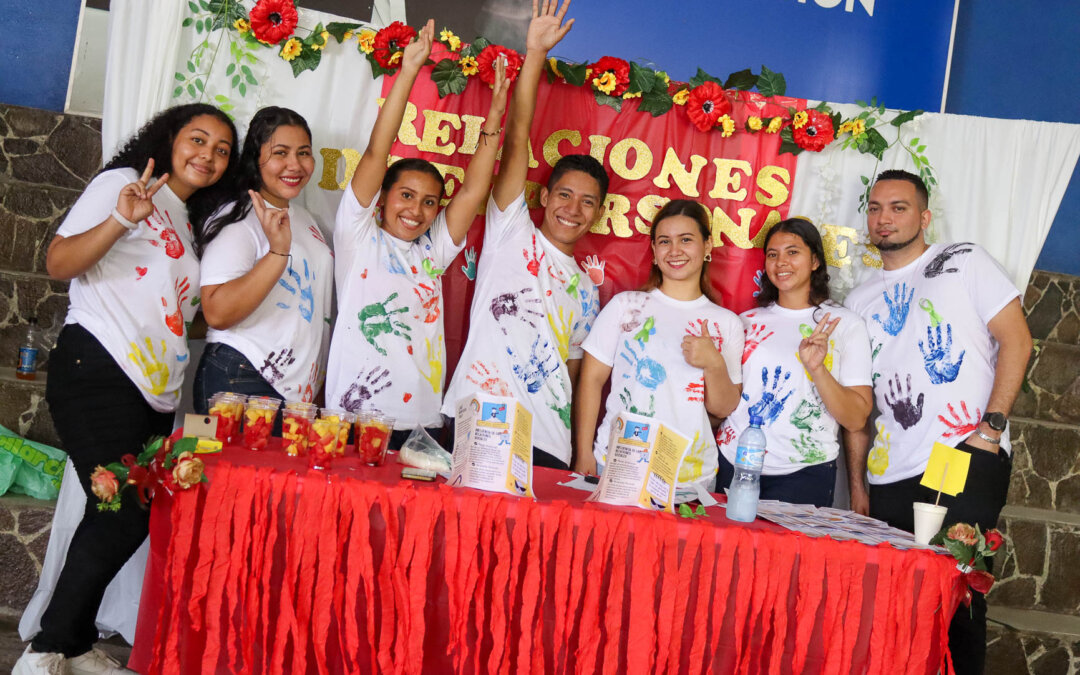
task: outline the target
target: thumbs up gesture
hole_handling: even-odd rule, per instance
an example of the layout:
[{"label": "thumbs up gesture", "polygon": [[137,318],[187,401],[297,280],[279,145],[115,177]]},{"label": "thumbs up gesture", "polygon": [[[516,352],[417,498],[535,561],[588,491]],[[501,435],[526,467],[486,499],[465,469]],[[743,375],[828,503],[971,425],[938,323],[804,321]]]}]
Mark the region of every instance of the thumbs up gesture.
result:
[{"label": "thumbs up gesture", "polygon": [[705,370],[726,367],[721,352],[717,347],[713,337],[709,331],[708,322],[704,320],[699,320],[700,334],[694,335],[691,328],[687,328],[687,335],[682,338],[682,350],[685,361],[691,366]]}]

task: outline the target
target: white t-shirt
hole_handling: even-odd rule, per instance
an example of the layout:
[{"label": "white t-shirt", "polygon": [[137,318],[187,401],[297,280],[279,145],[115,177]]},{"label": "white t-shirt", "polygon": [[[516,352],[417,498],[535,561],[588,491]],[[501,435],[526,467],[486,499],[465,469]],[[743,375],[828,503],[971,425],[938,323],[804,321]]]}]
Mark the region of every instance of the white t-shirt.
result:
[{"label": "white t-shirt", "polygon": [[728,461],[734,464],[738,437],[748,426],[751,411],[762,416],[767,448],[763,469],[764,475],[787,475],[807,466],[835,460],[839,453],[838,424],[826,409],[809,374],[802,365],[798,352],[800,342],[826,313],[840,320],[829,339],[829,349],[824,364],[841,386],[871,386],[871,362],[869,340],[864,323],[855,313],[828,301],[819,308],[787,309],[775,304],[747,311],[740,315],[746,332],[743,360],[743,393],[739,406],[724,422],[717,435],[720,450]]},{"label": "white t-shirt", "polygon": [[[198,260],[193,250],[191,229],[185,204],[164,184],[153,196],[154,212],[116,242],[105,256],[88,270],[70,282],[70,305],[65,324],[80,324],[97,338],[129,378],[140,387],[147,402],[158,412],[172,412],[180,402],[180,389],[190,357],[187,342],[187,325],[195,316],[200,285]],[[141,175],[133,169],[125,168],[103,172],[93,179],[57,231],[59,236],[70,237],[88,231],[106,220],[116,206],[119,193],[127,184],[137,181]]]},{"label": "white t-shirt", "polygon": [[655,289],[649,292],[629,291],[614,296],[601,312],[583,346],[594,358],[611,367],[611,389],[606,402],[606,414],[596,434],[593,453],[599,463],[605,463],[611,424],[621,410],[653,417],[690,436],[691,445],[679,474],[680,485],[712,482],[718,468],[717,449],[704,403],[705,389],[704,371],[686,363],[682,350],[682,340],[686,335],[701,336],[701,322],[707,322],[709,332],[722,354],[732,383],[742,382],[740,359],[743,349],[743,328],[737,316],[703,296],[691,301],[674,300]]},{"label": "white t-shirt", "polygon": [[571,457],[570,433],[571,385],[566,361],[582,358],[581,345],[599,309],[598,289],[579,268],[573,256],[563,253],[541,233],[530,218],[523,193],[503,212],[489,197],[482,253],[479,263],[470,317],[469,335],[445,399],[442,413],[454,417],[456,400],[479,390],[495,395],[514,397],[532,413],[532,445],[569,464]]},{"label": "white t-shirt", "polygon": [[445,369],[445,348],[441,275],[465,244],[454,244],[446,224],[444,211],[439,213],[427,232],[411,242],[396,239],[376,223],[377,196],[368,207],[362,207],[351,189],[346,189],[337,212],[334,234],[338,315],[330,348],[326,399],[328,405],[352,411],[376,409],[395,418],[395,429],[442,426],[440,413]]},{"label": "white t-shirt", "polygon": [[[984,412],[993,385],[998,346],[987,328],[988,321],[1020,294],[998,263],[977,244],[960,243],[951,245],[933,244],[917,259],[899,270],[885,271],[853,290],[844,304],[864,318],[871,340],[875,400],[880,413],[876,421],[877,435],[868,457],[868,479],[873,484],[892,483],[922,474],[935,441],[954,447],[975,431]],[[1001,449],[1010,450],[1008,429],[1001,435]]]},{"label": "white t-shirt", "polygon": [[[321,387],[329,344],[333,279],[333,257],[314,219],[302,206],[290,204],[289,219],[292,233],[291,256],[285,271],[264,300],[248,317],[226,330],[208,329],[207,342],[226,344],[243,354],[285,399],[310,402]],[[225,226],[206,248],[201,263],[202,285],[207,286],[227,283],[248,273],[269,250],[269,243],[253,208],[245,218]]]}]

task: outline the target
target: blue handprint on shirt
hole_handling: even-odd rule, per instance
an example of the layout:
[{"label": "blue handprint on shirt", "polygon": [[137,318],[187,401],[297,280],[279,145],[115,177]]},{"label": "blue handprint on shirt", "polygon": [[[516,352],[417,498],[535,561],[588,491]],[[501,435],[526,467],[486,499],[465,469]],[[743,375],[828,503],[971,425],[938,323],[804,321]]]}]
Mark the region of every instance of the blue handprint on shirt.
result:
[{"label": "blue handprint on shirt", "polygon": [[[749,408],[749,414],[761,417],[767,426],[775,421],[782,411],[786,402],[793,394],[794,390],[789,391],[780,399],[781,386],[786,384],[791,376],[791,371],[783,372],[781,366],[776,366],[774,373],[772,387],[768,386],[768,367],[762,367],[762,378],[763,390],[760,399]],[[741,397],[749,403],[749,394],[743,393]]]},{"label": "blue handprint on shirt", "polygon": [[[647,356],[643,348],[640,354],[633,348],[628,340],[624,340],[625,351],[620,354],[634,370],[634,377],[636,382],[649,389],[654,390],[665,381],[667,376],[666,371],[662,364]],[[629,378],[630,374],[624,374],[624,378]]]},{"label": "blue handprint on shirt", "polygon": [[581,320],[585,322],[583,327],[586,332],[591,331],[592,323],[598,314],[600,306],[598,294],[593,286],[589,288],[579,288],[578,291],[580,297],[581,311]]},{"label": "blue handprint on shirt", "polygon": [[476,262],[477,256],[475,247],[471,247],[464,252],[464,256],[466,264],[461,266],[462,271],[468,280],[475,280],[477,271]]},{"label": "blue handprint on shirt", "polygon": [[557,370],[560,362],[549,342],[544,340],[539,333],[531,346],[531,353],[527,362],[522,361],[509,345],[507,351],[512,361],[512,369],[515,376],[524,383],[529,393],[535,393],[541,389],[548,376]]},{"label": "blue handprint on shirt", "polygon": [[884,322],[876,312],[872,318],[879,323],[888,334],[895,336],[899,334],[906,322],[915,290],[911,289],[910,294],[905,282],[901,289],[901,284],[894,284],[893,299],[889,297],[888,292],[884,290],[882,294],[889,309],[889,317]]},{"label": "blue handprint on shirt", "polygon": [[[310,271],[308,263],[304,258],[303,263],[304,272],[302,281],[300,274],[290,265],[286,272],[287,276],[291,278],[295,286],[288,283],[284,277],[277,282],[292,295],[296,295],[299,289],[299,300],[298,309],[302,318],[307,322],[311,323],[313,312],[313,289],[314,273]],[[288,309],[292,306],[284,302],[278,302],[277,306],[282,309]]]},{"label": "blue handprint on shirt", "polygon": [[936,328],[927,327],[927,339],[925,345],[923,341],[919,340],[918,344],[924,359],[924,366],[933,384],[939,384],[951,382],[957,378],[966,350],[961,351],[955,362],[951,361],[952,338],[951,331],[951,324],[945,324],[946,330],[946,336],[943,341],[940,323]]}]

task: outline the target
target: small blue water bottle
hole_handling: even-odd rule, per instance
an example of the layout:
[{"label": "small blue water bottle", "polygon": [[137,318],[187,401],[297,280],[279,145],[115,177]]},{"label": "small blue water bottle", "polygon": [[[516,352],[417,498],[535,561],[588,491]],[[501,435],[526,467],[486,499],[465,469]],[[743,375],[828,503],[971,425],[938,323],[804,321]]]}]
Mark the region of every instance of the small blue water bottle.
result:
[{"label": "small blue water bottle", "polygon": [[756,518],[760,489],[760,476],[763,466],[766,447],[766,438],[762,428],[762,418],[757,415],[750,415],[750,425],[740,436],[737,442],[737,448],[733,479],[728,489],[726,515],[728,519],[743,522],[752,522]]}]

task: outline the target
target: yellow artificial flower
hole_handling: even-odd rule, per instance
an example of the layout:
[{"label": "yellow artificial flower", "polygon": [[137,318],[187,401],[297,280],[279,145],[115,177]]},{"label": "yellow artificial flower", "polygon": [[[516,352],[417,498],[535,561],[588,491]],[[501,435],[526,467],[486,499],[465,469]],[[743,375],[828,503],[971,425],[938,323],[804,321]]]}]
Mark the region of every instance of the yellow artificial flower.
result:
[{"label": "yellow artificial flower", "polygon": [[841,123],[837,132],[838,134],[842,134],[847,133],[851,131],[853,126],[853,122],[849,120]]},{"label": "yellow artificial flower", "polygon": [[233,27],[241,34],[246,34],[250,29],[250,24],[247,20],[243,18],[239,18],[234,22]]},{"label": "yellow artificial flower", "polygon": [[622,95],[623,100],[624,99],[640,98],[642,96],[642,92],[636,92],[632,93],[628,91]]},{"label": "yellow artificial flower", "polygon": [[376,35],[375,31],[369,30],[364,30],[359,33],[358,41],[360,50],[365,54],[371,54],[374,49],[374,42]]},{"label": "yellow artificial flower", "polygon": [[395,65],[402,61],[403,54],[403,50],[398,50],[392,54],[388,60],[389,65]]},{"label": "yellow artificial flower", "polygon": [[689,98],[689,91],[686,89],[681,89],[673,95],[673,102],[677,105],[685,105]]},{"label": "yellow artificial flower", "polygon": [[548,62],[549,66],[552,71],[558,78],[563,79],[563,75],[561,73],[558,68],[558,60],[554,57],[549,57]]},{"label": "yellow artificial flower", "polygon": [[793,126],[795,129],[799,129],[807,123],[808,119],[808,113],[805,111],[799,111],[794,115],[793,120]]},{"label": "yellow artificial flower", "polygon": [[474,57],[468,56],[461,59],[460,62],[461,69],[464,75],[469,76],[477,75],[478,67],[476,59]]},{"label": "yellow artificial flower", "polygon": [[783,118],[778,116],[772,118],[769,123],[766,129],[766,133],[773,134],[778,133],[781,129],[783,125]]},{"label": "yellow artificial flower", "polygon": [[750,116],[747,121],[747,125],[751,130],[755,131],[759,131],[762,129],[763,123],[761,118],[757,116]]},{"label": "yellow artificial flower", "polygon": [[460,38],[447,28],[444,28],[440,33],[440,42],[446,43],[449,47],[451,51],[457,52],[461,47],[461,42]]},{"label": "yellow artificial flower", "polygon": [[852,136],[856,137],[861,135],[865,133],[866,129],[865,121],[861,119],[856,119],[852,124],[851,132]]},{"label": "yellow artificial flower", "polygon": [[322,31],[320,35],[321,43],[313,43],[310,48],[315,51],[322,50],[328,43],[329,35],[328,31]]},{"label": "yellow artificial flower", "polygon": [[729,115],[725,114],[717,120],[717,126],[722,128],[722,132],[721,136],[725,138],[732,136],[735,130],[735,122]]},{"label": "yellow artificial flower", "polygon": [[592,79],[592,83],[595,88],[605,94],[610,94],[616,87],[618,83],[615,75],[609,71],[605,71],[601,76]]},{"label": "yellow artificial flower", "polygon": [[343,38],[342,41],[344,42],[349,40],[353,38],[355,35],[352,31],[347,31],[343,34]]},{"label": "yellow artificial flower", "polygon": [[290,62],[296,58],[302,51],[302,46],[300,41],[295,38],[290,38],[281,50],[280,55],[283,59]]}]

